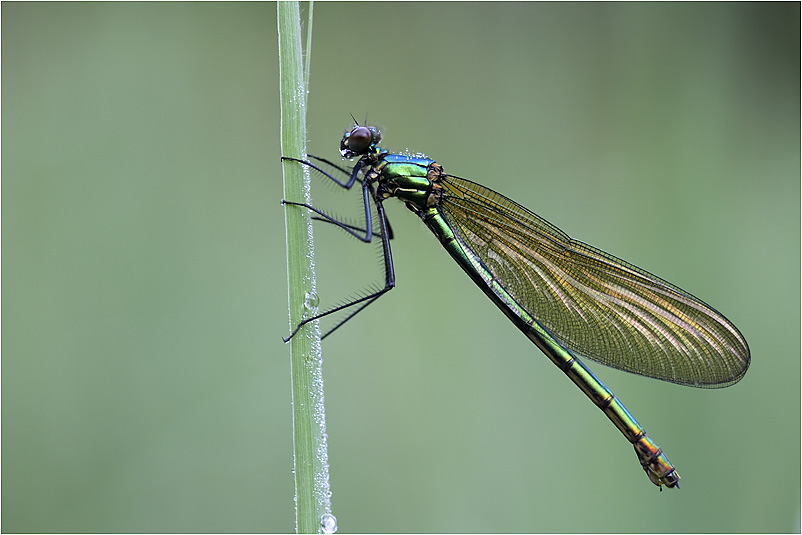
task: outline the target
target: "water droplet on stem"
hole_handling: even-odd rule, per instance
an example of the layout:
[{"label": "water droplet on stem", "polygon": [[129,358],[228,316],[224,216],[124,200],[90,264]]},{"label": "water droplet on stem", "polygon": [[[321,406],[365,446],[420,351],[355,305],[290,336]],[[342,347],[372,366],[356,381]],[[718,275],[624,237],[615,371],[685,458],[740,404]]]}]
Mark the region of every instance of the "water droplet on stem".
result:
[{"label": "water droplet on stem", "polygon": [[337,523],[336,518],[331,513],[326,513],[321,516],[320,524],[322,529],[322,533],[327,534],[332,534],[336,532],[337,528]]}]

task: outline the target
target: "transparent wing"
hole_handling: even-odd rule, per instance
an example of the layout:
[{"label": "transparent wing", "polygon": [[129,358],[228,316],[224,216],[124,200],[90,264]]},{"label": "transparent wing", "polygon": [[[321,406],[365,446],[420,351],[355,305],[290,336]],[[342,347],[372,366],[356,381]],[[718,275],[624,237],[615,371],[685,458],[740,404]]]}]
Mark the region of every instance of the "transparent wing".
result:
[{"label": "transparent wing", "polygon": [[442,183],[446,196],[441,205],[443,216],[461,241],[479,257],[495,277],[524,309],[546,327],[558,341],[570,350],[600,363],[626,371],[679,384],[707,388],[728,386],[741,379],[749,366],[750,354],[745,339],[733,324],[713,308],[687,292],[633,265],[570,237],[555,226],[506,197],[468,180],[447,176]]}]

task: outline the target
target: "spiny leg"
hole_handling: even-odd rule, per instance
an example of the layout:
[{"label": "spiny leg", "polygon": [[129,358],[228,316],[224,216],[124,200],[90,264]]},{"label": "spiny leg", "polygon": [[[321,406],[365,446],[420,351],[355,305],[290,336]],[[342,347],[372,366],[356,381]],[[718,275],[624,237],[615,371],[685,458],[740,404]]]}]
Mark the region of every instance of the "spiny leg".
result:
[{"label": "spiny leg", "polygon": [[[364,243],[370,243],[373,238],[373,223],[370,200],[374,198],[379,222],[379,236],[382,242],[382,249],[385,272],[385,284],[383,288],[377,291],[301,321],[283,342],[287,342],[294,337],[302,326],[310,322],[359,304],[364,303],[358,309],[350,314],[321,338],[325,338],[395,286],[395,278],[391,250],[389,242],[390,233],[385,211],[380,201],[375,200],[372,184],[367,181],[361,181],[366,224],[364,230],[354,226],[341,222],[309,204],[282,200],[283,205],[303,206],[320,216],[315,218],[335,225],[344,230]],[[312,167],[344,188],[349,189],[357,179],[357,175],[361,166],[359,162],[355,167],[347,183],[343,183],[310,162],[289,158],[282,158],[288,160],[295,161]],[[328,164],[334,165],[324,159],[315,158]],[[346,170],[335,166],[343,172]]]}]

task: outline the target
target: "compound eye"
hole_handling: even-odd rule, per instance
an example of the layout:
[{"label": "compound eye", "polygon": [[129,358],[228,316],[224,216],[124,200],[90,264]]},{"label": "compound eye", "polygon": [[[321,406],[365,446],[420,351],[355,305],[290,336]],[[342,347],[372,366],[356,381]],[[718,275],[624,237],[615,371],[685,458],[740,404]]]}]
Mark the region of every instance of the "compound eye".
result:
[{"label": "compound eye", "polygon": [[351,131],[347,141],[348,148],[355,153],[363,153],[370,145],[372,143],[373,137],[372,133],[368,127],[362,126],[358,126]]}]

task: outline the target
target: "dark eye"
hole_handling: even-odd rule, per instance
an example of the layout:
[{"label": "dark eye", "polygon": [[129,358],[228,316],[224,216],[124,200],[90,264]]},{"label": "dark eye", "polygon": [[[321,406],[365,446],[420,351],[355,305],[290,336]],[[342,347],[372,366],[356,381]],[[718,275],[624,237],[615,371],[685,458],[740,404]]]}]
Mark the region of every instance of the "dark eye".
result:
[{"label": "dark eye", "polygon": [[351,132],[347,142],[348,148],[352,150],[353,152],[358,153],[365,151],[371,143],[373,137],[371,132],[368,127],[362,126],[358,126]]}]

